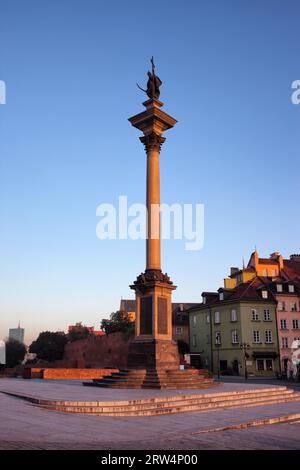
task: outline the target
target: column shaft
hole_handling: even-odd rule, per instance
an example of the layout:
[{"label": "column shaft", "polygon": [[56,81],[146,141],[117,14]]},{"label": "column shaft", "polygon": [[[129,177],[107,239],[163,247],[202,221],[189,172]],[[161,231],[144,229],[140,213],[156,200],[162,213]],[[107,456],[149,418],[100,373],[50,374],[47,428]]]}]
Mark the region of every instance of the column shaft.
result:
[{"label": "column shaft", "polygon": [[146,194],[148,216],[147,217],[147,229],[146,258],[146,269],[161,269],[160,252],[160,210],[159,212],[160,204],[160,181],[159,158],[159,146],[149,146],[147,153],[147,196]]}]

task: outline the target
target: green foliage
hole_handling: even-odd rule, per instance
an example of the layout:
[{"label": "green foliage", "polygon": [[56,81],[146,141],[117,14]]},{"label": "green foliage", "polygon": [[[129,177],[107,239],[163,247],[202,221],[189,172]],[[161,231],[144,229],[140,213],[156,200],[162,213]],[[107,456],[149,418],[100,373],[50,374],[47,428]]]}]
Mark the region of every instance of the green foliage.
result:
[{"label": "green foliage", "polygon": [[127,337],[134,335],[135,329],[135,323],[130,319],[125,311],[118,311],[111,314],[110,319],[103,319],[101,324],[101,328],[108,334],[116,332],[123,332]]},{"label": "green foliage", "polygon": [[40,359],[52,362],[53,361],[63,359],[64,349],[67,342],[67,337],[64,333],[58,332],[52,332],[46,331],[40,333],[38,338],[30,345],[29,352],[37,354],[38,359]]},{"label": "green foliage", "polygon": [[72,342],[79,340],[84,339],[91,335],[91,333],[89,329],[85,326],[80,323],[78,323],[69,331],[68,336],[69,341]]},{"label": "green foliage", "polygon": [[26,348],[24,344],[14,339],[8,339],[6,342],[6,366],[9,367],[14,367],[22,362],[25,356],[26,352]]}]

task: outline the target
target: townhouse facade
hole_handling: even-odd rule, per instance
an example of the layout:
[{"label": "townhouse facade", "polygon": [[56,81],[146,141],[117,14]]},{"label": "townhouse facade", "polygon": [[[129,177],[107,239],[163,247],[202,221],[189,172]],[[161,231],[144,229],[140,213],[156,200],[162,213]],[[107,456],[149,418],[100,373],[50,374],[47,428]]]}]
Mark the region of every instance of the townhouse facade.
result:
[{"label": "townhouse facade", "polygon": [[202,367],[208,367],[214,374],[218,371],[239,374],[245,374],[245,369],[250,375],[259,376],[281,375],[288,376],[291,369],[295,368],[291,361],[292,343],[296,340],[300,341],[300,255],[291,255],[289,259],[284,259],[280,253],[276,252],[271,254],[269,258],[260,258],[256,250],[251,254],[248,264],[241,269],[235,267],[231,268],[229,277],[224,279],[224,287],[213,293],[204,292],[201,306],[190,310],[190,338],[191,352],[197,354]]},{"label": "townhouse facade", "polygon": [[293,368],[291,361],[292,350],[291,348],[293,341],[299,341],[300,345],[300,296],[298,285],[292,281],[284,279],[284,277],[278,277],[274,279],[262,279],[269,292],[272,293],[276,301],[276,310],[279,346],[281,371],[282,375],[289,376],[290,372]]},{"label": "townhouse facade", "polygon": [[274,376],[279,375],[280,371],[277,328],[276,323],[276,303],[273,297],[268,295],[259,282],[241,283],[236,289],[220,289],[215,293],[207,292],[202,293],[203,301],[202,306],[189,309],[190,321],[190,348],[194,364],[199,367],[207,368],[214,374],[261,376]]}]

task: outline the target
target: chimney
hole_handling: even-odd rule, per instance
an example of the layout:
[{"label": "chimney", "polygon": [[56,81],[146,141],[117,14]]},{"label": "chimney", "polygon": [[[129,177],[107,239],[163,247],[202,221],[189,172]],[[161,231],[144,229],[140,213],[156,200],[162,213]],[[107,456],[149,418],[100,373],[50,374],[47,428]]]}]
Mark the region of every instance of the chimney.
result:
[{"label": "chimney", "polygon": [[282,254],[281,256],[280,252],[275,252],[271,254],[270,255],[270,259],[272,259],[278,261],[280,270],[283,269],[284,266]]},{"label": "chimney", "polygon": [[235,274],[240,271],[238,267],[231,267],[230,270],[230,274],[231,276]]},{"label": "chimney", "polygon": [[300,254],[294,254],[290,255],[290,260],[296,262],[300,262]]}]

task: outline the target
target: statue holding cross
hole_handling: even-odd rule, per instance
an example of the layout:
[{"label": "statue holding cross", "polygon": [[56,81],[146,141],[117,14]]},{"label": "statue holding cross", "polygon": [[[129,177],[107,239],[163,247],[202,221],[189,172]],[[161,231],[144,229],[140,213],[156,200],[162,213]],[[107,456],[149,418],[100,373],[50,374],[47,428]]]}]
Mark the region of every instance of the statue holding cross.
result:
[{"label": "statue holding cross", "polygon": [[162,82],[159,77],[155,74],[155,69],[154,60],[153,55],[151,59],[152,68],[152,72],[148,71],[147,73],[148,77],[147,87],[146,91],[137,84],[138,87],[147,94],[150,99],[158,99],[160,95],[160,89],[159,89],[162,84]]}]

